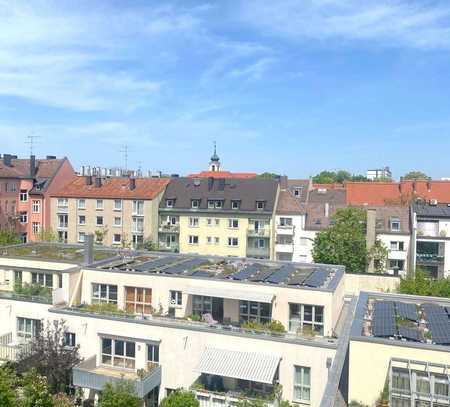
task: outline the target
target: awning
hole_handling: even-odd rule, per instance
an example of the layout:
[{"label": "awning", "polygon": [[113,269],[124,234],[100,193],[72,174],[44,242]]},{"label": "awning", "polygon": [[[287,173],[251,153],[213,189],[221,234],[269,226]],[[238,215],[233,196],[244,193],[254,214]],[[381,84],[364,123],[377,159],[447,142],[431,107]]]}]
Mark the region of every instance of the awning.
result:
[{"label": "awning", "polygon": [[273,384],[275,375],[281,358],[279,356],[257,353],[235,351],[213,348],[206,348],[202,355],[198,366],[195,370],[202,373],[252,381],[262,383]]},{"label": "awning", "polygon": [[238,290],[227,288],[216,288],[200,286],[189,286],[186,291],[187,294],[215,297],[229,299],[245,300],[250,301],[260,302],[267,303],[271,303],[273,299],[274,295],[273,293],[265,293],[250,291]]}]

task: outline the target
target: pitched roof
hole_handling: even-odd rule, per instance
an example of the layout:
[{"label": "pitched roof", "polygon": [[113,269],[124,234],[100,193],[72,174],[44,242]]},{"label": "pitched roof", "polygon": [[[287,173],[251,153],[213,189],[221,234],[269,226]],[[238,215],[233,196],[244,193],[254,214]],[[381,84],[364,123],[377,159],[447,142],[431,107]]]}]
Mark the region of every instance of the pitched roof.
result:
[{"label": "pitched roof", "polygon": [[401,203],[402,199],[402,193],[401,195],[399,184],[394,182],[346,182],[345,184],[347,193],[346,195],[348,204],[353,205],[384,205],[387,203]]},{"label": "pitched roof", "polygon": [[55,197],[80,198],[130,199],[153,199],[164,190],[169,181],[167,178],[135,178],[135,189],[130,190],[130,179],[126,177],[122,177],[102,178],[102,185],[97,188],[94,177],[91,185],[88,185],[86,181],[87,177],[80,176],[76,176],[67,184],[51,195]]},{"label": "pitched roof", "polygon": [[346,205],[346,189],[326,189],[320,188],[318,189],[314,189],[309,192],[308,201],[309,204],[323,204],[328,203],[334,205]]},{"label": "pitched roof", "polygon": [[447,204],[430,205],[426,203],[415,203],[412,207],[413,211],[420,217],[443,218],[450,218],[450,206]]},{"label": "pitched roof", "polygon": [[191,178],[196,178],[194,177],[202,178],[206,178],[210,177],[217,178],[253,178],[257,176],[257,174],[256,173],[252,173],[242,172],[234,173],[227,171],[203,171],[199,173],[189,174],[188,177]]},{"label": "pitched roof", "polygon": [[424,180],[414,181],[403,180],[401,183],[401,188],[404,192],[427,200],[431,200],[435,199],[440,203],[450,203],[450,181],[440,181],[438,180],[434,181],[432,180],[428,181]]},{"label": "pitched roof", "polygon": [[[0,178],[30,178],[30,159],[11,159],[11,166],[6,166],[3,160],[4,159],[0,159]],[[51,178],[54,176],[64,160],[65,159],[36,159],[36,169],[35,178],[45,179],[47,178]]]},{"label": "pitched roof", "polygon": [[279,195],[277,209],[277,214],[282,214],[299,215],[305,213],[305,205],[302,199],[294,197],[290,191],[281,191]]},{"label": "pitched roof", "polygon": [[376,231],[379,233],[391,233],[391,218],[397,218],[400,222],[400,233],[409,234],[410,232],[410,214],[409,207],[400,205],[383,205],[379,206],[363,206],[363,209],[372,209],[376,211]]},{"label": "pitched roof", "polygon": [[196,180],[192,178],[172,178],[166,189],[163,199],[160,204],[160,208],[165,208],[165,199],[175,199],[173,209],[192,209],[191,205],[191,201],[195,199],[200,200],[200,204],[198,209],[208,209],[208,200],[223,200],[223,207],[213,211],[231,210],[231,201],[240,201],[240,211],[256,211],[256,201],[265,201],[265,208],[262,212],[272,212],[274,208],[278,183],[276,179],[254,178],[230,178],[226,179],[200,178]]},{"label": "pitched roof", "polygon": [[305,230],[320,230],[328,228],[332,223],[332,217],[338,209],[347,207],[345,206],[347,205],[338,203],[326,203],[324,202],[320,203],[317,202],[313,203],[308,203],[306,206],[306,213]]}]

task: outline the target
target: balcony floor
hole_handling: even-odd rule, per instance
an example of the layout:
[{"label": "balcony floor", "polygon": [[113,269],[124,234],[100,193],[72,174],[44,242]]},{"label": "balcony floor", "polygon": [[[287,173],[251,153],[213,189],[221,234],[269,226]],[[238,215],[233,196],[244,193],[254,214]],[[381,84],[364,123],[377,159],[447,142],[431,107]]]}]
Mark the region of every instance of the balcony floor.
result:
[{"label": "balcony floor", "polygon": [[137,375],[134,371],[130,371],[118,369],[110,367],[103,366],[99,366],[94,368],[89,369],[89,372],[100,375],[122,379],[129,380],[133,381],[138,379]]}]

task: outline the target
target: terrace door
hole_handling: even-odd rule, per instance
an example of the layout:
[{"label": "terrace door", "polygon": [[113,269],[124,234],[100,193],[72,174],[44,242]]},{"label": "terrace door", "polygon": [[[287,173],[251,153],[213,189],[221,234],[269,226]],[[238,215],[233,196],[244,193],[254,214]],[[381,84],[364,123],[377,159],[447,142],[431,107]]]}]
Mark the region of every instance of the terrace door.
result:
[{"label": "terrace door", "polygon": [[224,313],[223,308],[223,298],[213,297],[212,298],[212,315],[214,320],[221,322],[223,322]]}]

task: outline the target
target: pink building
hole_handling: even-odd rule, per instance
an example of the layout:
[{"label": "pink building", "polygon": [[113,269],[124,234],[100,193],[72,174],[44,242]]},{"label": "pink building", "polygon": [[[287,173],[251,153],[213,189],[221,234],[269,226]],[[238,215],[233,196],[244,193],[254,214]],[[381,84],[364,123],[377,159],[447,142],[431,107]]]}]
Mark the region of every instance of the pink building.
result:
[{"label": "pink building", "polygon": [[58,159],[53,156],[48,156],[44,159],[36,159],[34,155],[27,159],[18,159],[15,155],[5,154],[0,157],[0,228],[11,228],[19,233],[23,242],[38,240],[42,230],[49,230],[51,218],[50,213],[50,196],[54,191],[59,189],[75,175],[73,168],[67,158]]}]

